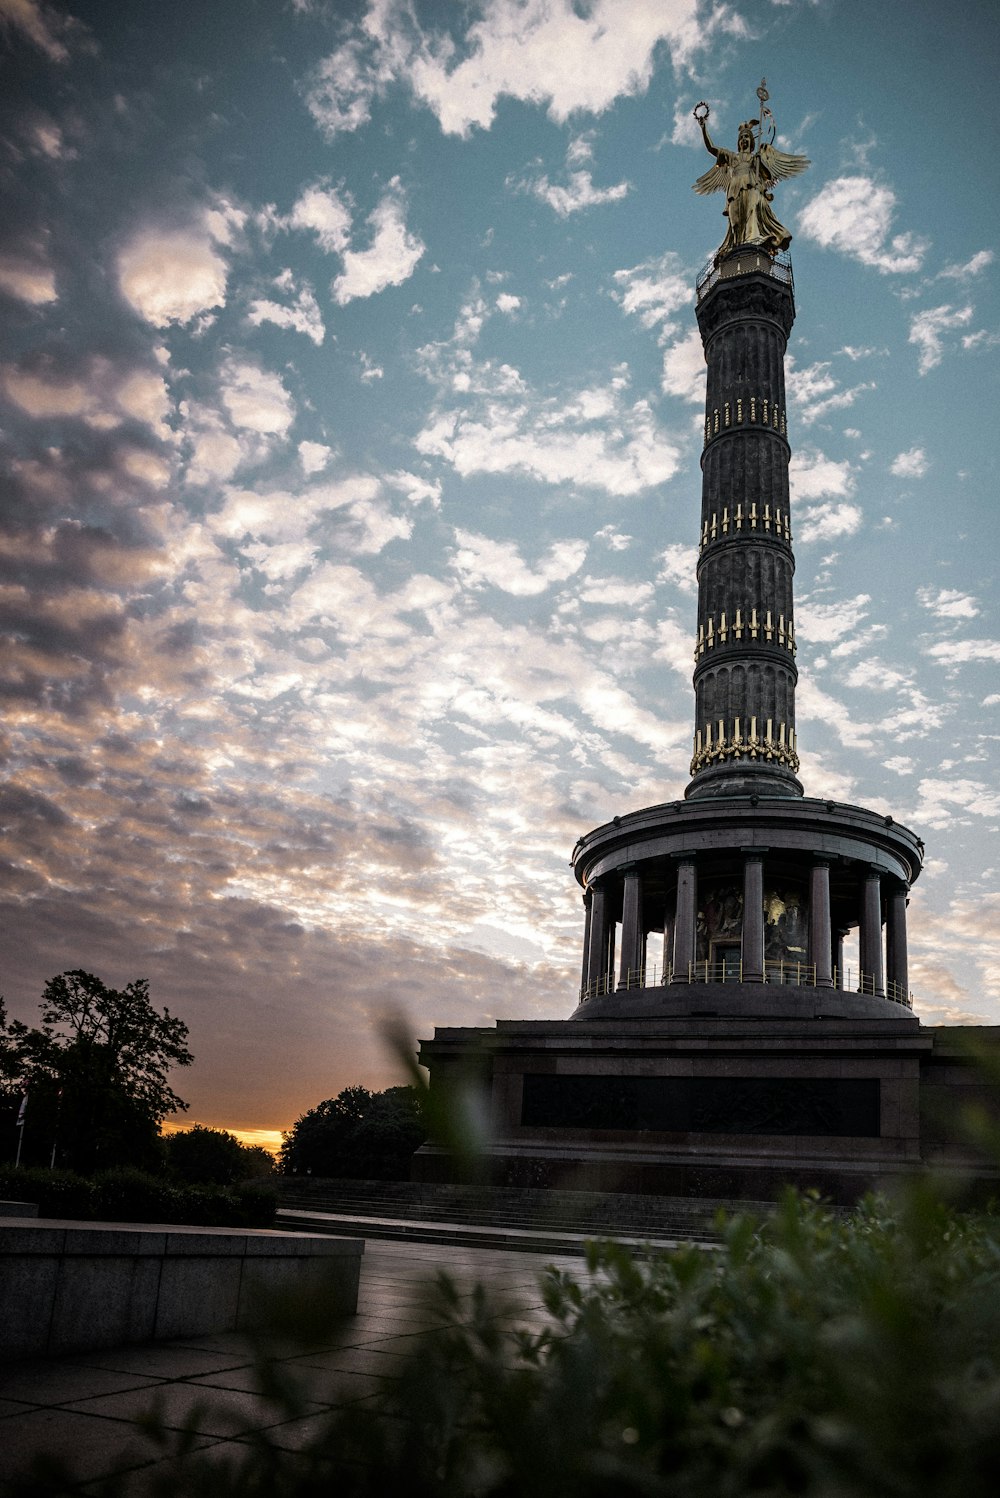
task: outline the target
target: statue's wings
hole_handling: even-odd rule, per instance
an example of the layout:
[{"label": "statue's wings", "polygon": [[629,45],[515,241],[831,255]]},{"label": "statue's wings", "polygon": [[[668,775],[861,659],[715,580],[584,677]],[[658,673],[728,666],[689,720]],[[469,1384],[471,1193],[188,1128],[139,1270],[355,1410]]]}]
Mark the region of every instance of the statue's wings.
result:
[{"label": "statue's wings", "polygon": [[810,160],[802,155],[794,154],[775,149],[771,144],[763,144],[759,150],[760,161],[768,175],[774,181],[779,181],[801,173],[811,165]]},{"label": "statue's wings", "polygon": [[719,150],[719,158],[693,185],[693,190],[703,195],[708,195],[716,191],[726,190],[729,179],[729,167],[726,159],[730,153]]}]

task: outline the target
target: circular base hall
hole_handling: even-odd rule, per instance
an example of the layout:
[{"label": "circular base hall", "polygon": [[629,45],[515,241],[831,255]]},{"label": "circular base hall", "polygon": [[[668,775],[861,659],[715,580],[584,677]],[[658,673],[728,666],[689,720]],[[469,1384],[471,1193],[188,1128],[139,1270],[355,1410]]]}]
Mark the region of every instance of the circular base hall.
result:
[{"label": "circular base hall", "polygon": [[[619,816],[581,838],[573,852],[574,871],[584,891],[585,923],[580,1002],[572,1018],[593,1020],[674,1015],[755,1014],[772,1018],[817,1016],[898,1020],[910,1016],[912,1005],[907,976],[906,910],[909,887],[920,871],[924,845],[889,816],[827,800],[753,795],[668,803]],[[858,960],[845,963],[845,942],[858,932]]]}]

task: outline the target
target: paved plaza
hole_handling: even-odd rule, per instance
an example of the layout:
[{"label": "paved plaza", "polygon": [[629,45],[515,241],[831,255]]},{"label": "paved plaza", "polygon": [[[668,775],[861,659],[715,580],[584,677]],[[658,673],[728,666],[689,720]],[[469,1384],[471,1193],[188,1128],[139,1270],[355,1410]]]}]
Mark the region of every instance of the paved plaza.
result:
[{"label": "paved plaza", "polygon": [[580,1257],[549,1261],[540,1255],[442,1244],[367,1243],[362,1263],[358,1311],[314,1350],[286,1349],[278,1359],[302,1390],[302,1410],[296,1417],[261,1395],[249,1340],[239,1332],[198,1336],[12,1365],[0,1374],[0,1491],[4,1491],[42,1455],[68,1461],[78,1482],[89,1485],[112,1473],[129,1473],[128,1491],[142,1492],[163,1456],[134,1422],[155,1407],[168,1430],[191,1430],[197,1449],[218,1448],[221,1454],[266,1429],[271,1443],[293,1451],[307,1440],[329,1410],[373,1400],[397,1372],[414,1337],[434,1324],[426,1299],[426,1283],[440,1270],[447,1270],[467,1298],[478,1280],[510,1300],[510,1315],[523,1325],[540,1315],[539,1275],[550,1261],[581,1271]]}]

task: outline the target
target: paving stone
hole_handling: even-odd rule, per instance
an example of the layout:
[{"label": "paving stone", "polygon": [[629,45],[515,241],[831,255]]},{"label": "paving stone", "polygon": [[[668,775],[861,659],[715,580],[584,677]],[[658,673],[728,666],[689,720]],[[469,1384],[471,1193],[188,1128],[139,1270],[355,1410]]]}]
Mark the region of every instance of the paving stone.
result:
[{"label": "paving stone", "polygon": [[69,1407],[82,1414],[99,1415],[111,1420],[130,1421],[154,1414],[169,1429],[188,1429],[204,1435],[233,1436],[254,1429],[266,1429],[288,1417],[279,1406],[255,1393],[208,1387],[186,1383],[163,1384],[153,1391],[139,1390],[77,1402]]},{"label": "paving stone", "polygon": [[231,1352],[225,1350],[214,1352],[169,1344],[140,1344],[133,1347],[122,1347],[88,1356],[87,1362],[91,1367],[145,1375],[161,1379],[181,1379],[219,1371],[248,1361],[245,1348]]},{"label": "paving stone", "polygon": [[371,1350],[365,1346],[332,1352],[303,1355],[295,1361],[305,1366],[337,1372],[367,1374],[382,1380],[395,1378],[408,1360],[402,1355]]},{"label": "paving stone", "polygon": [[34,1362],[29,1366],[5,1371],[0,1378],[0,1394],[5,1398],[12,1396],[24,1404],[50,1406],[61,1405],[80,1398],[113,1393],[132,1388],[157,1387],[157,1380],[141,1375],[86,1365],[75,1364],[59,1360],[42,1363]]},{"label": "paving stone", "polygon": [[67,1463],[77,1481],[88,1481],[115,1471],[126,1471],[143,1464],[157,1454],[146,1438],[130,1423],[98,1418],[63,1408],[45,1409],[38,1408],[4,1422],[0,1451],[0,1480],[6,1481],[28,1471],[41,1455],[47,1460]]}]

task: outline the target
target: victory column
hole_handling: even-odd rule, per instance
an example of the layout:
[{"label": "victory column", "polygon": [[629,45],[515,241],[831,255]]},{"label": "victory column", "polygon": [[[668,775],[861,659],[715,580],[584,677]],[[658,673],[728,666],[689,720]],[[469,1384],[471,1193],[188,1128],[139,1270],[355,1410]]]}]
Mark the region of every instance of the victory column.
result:
[{"label": "victory column", "polygon": [[[694,186],[699,193],[726,192],[727,234],[696,285],[696,314],[708,365],[694,663],[695,713],[691,778],[682,799],[621,814],[580,838],[571,857],[585,907],[580,1001],[569,1020],[500,1020],[494,1028],[439,1029],[419,1050],[435,1088],[469,1068],[478,1074],[491,1123],[490,1166],[495,1184],[761,1199],[790,1183],[818,1187],[838,1201],[851,1201],[871,1186],[921,1166],[921,1077],[936,1078],[938,1038],[913,1016],[907,969],[907,893],[922,869],[923,844],[889,815],[805,794],[799,780],[789,428],[785,402],[784,355],[795,314],[789,233],[772,209],[774,187],[808,167],[806,158],[778,150],[765,82],[761,81],[758,117],[740,124],[735,152],[713,143],[704,102],[694,110],[713,164]],[[429,1144],[415,1156],[414,1175],[426,1181],[453,1179],[454,1161]],[[859,959],[846,965],[843,942],[858,931]]]}]

